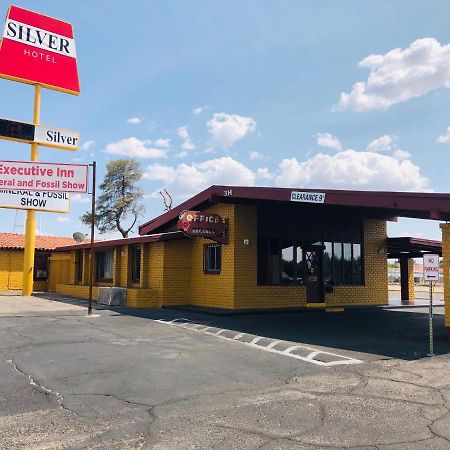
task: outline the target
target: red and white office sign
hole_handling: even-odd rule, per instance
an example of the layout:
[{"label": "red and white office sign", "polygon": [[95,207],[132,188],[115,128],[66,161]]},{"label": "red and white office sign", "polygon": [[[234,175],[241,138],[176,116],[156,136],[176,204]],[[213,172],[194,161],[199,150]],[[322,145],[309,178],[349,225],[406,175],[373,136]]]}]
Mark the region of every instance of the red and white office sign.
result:
[{"label": "red and white office sign", "polygon": [[13,190],[27,190],[57,192],[71,192],[86,193],[88,190],[88,166],[79,164],[65,164],[22,161],[0,161],[0,189]]},{"label": "red and white office sign", "polygon": [[217,214],[211,214],[198,211],[183,211],[179,216],[178,225],[178,229],[182,230],[186,235],[194,237],[200,237],[207,238],[222,244],[228,244],[227,225],[227,221]]},{"label": "red and white office sign", "polygon": [[427,254],[423,256],[423,263],[424,281],[439,281],[439,255],[435,254]]},{"label": "red and white office sign", "polygon": [[15,6],[10,6],[7,13],[6,22],[0,47],[0,77],[30,84],[39,84],[45,87],[76,95],[80,92],[75,44],[72,24]]}]

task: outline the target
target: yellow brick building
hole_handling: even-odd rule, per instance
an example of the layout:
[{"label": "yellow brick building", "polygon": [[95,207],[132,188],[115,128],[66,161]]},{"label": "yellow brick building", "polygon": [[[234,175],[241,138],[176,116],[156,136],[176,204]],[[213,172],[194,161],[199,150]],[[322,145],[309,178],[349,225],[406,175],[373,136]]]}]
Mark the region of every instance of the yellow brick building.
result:
[{"label": "yellow brick building", "polygon": [[[447,195],[325,190],[316,191],[275,188],[257,188],[222,186],[213,186],[175,208],[141,226],[138,237],[96,242],[94,248],[94,299],[98,294],[98,287],[113,286],[126,288],[126,302],[127,306],[159,308],[167,306],[184,305],[232,310],[321,307],[331,311],[351,306],[384,305],[388,303],[387,258],[390,253],[401,255],[405,263],[405,299],[410,300],[413,290],[408,259],[434,249],[441,251],[440,243],[409,238],[386,238],[386,222],[399,216],[445,220],[450,219],[450,203]],[[89,289],[89,243],[60,247],[51,255],[49,289],[70,296],[87,298]],[[444,259],[450,260],[450,227],[442,224],[444,240]],[[446,325],[450,326],[450,301],[446,290]],[[444,263],[444,272],[448,274],[448,262]],[[221,226],[220,238],[214,235]],[[445,282],[447,287],[450,283],[447,275]],[[210,225],[215,221],[221,225]]]},{"label": "yellow brick building", "polygon": [[[24,234],[10,233],[0,233],[0,291],[15,290],[21,290],[23,279],[23,263],[25,239]],[[50,253],[57,247],[70,244],[74,242],[73,238],[53,236],[37,236],[36,237],[36,249],[34,265],[34,291],[48,291],[48,274]]]}]

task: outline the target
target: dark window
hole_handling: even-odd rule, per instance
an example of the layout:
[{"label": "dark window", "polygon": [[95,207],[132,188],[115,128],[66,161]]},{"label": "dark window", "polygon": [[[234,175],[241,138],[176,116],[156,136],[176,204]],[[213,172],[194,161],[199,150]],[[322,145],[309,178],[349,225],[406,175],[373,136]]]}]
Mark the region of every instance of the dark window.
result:
[{"label": "dark window", "polygon": [[296,245],[296,280],[297,284],[303,284],[304,280],[304,263],[303,250],[300,245]]},{"label": "dark window", "polygon": [[283,284],[293,284],[295,279],[295,275],[294,248],[292,241],[282,241],[281,255],[282,261],[282,267],[281,280]]},{"label": "dark window", "polygon": [[269,272],[270,276],[269,279],[269,283],[273,285],[278,285],[281,281],[281,256],[280,239],[271,239],[269,247]]},{"label": "dark window", "polygon": [[302,247],[300,243],[292,240],[269,239],[259,238],[257,246],[257,279],[259,285],[278,285],[282,284],[293,285],[303,284],[304,280],[304,257]]},{"label": "dark window", "polygon": [[139,246],[134,246],[130,249],[132,249],[131,262],[131,280],[134,282],[138,282],[140,281],[141,269],[141,247]]},{"label": "dark window", "polygon": [[345,243],[343,244],[343,248],[344,280],[344,284],[353,284],[353,280],[352,257],[352,244],[350,243]]},{"label": "dark window", "polygon": [[260,238],[262,239],[258,239],[257,246],[257,274],[258,284],[263,285],[268,283],[268,273],[269,268],[268,257],[268,240],[264,238]]},{"label": "dark window", "polygon": [[356,284],[362,284],[363,282],[363,277],[361,250],[361,244],[352,244],[353,248],[353,283]]},{"label": "dark window", "polygon": [[221,272],[221,245],[217,244],[209,244],[204,246],[204,273],[212,273],[217,274]]},{"label": "dark window", "polygon": [[324,268],[324,281],[336,285],[359,285],[363,284],[363,274],[361,252],[361,243],[324,242],[324,256],[323,260]]},{"label": "dark window", "polygon": [[106,250],[104,251],[100,251],[96,252],[96,276],[97,280],[108,280],[108,281],[113,279],[113,250]]},{"label": "dark window", "polygon": [[84,251],[80,250],[76,251],[75,260],[75,265],[76,281],[80,283],[82,282],[83,270],[83,252]]},{"label": "dark window", "polygon": [[333,280],[334,284],[338,285],[343,283],[343,268],[342,261],[343,263],[342,246],[342,242],[333,242]]},{"label": "dark window", "polygon": [[47,254],[35,254],[34,263],[34,280],[39,281],[43,281],[47,280],[48,276],[48,261],[49,255]]},{"label": "dark window", "polygon": [[324,243],[323,266],[323,278],[325,283],[333,283],[333,244],[330,242],[326,242]]}]

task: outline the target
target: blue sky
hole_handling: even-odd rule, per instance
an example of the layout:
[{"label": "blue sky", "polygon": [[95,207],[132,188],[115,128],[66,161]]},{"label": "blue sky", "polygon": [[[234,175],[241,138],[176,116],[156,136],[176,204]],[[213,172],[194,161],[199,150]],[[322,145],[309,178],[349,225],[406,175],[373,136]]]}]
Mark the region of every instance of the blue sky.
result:
[{"label": "blue sky", "polygon": [[[127,156],[138,158],[144,171],[145,213],[140,222],[160,214],[164,205],[156,192],[165,187],[173,195],[175,204],[212,184],[244,184],[253,185],[450,192],[447,173],[450,166],[450,29],[448,25],[449,1],[393,0],[389,2],[272,0],[262,1],[96,1],[60,2],[62,1],[20,1],[17,5],[71,22],[74,26],[82,93],[79,97],[43,90],[41,123],[81,131],[83,149],[73,152],[40,148],[40,160],[56,162],[89,162],[96,159],[101,181],[107,161]],[[33,87],[0,79],[0,116],[23,121],[32,120]],[[90,205],[88,196],[75,196],[70,215],[39,213],[42,233],[69,235],[83,228],[77,219]],[[440,238],[438,222],[402,220],[389,226],[390,235],[411,235]],[[29,146],[0,140],[0,149],[4,159],[29,159]],[[24,214],[2,209],[0,215],[3,231],[23,231]],[[10,2],[0,1],[0,13],[5,14]]]}]

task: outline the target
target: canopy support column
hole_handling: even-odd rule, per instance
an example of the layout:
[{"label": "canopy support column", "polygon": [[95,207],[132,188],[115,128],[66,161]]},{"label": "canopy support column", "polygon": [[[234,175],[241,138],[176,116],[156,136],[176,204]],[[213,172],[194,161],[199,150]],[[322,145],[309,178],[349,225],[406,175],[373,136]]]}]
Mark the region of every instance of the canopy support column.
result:
[{"label": "canopy support column", "polygon": [[400,259],[400,268],[401,290],[401,299],[402,303],[414,303],[415,298],[414,285],[414,259],[403,255]]},{"label": "canopy support column", "polygon": [[443,267],[444,289],[445,315],[445,325],[450,338],[450,272],[449,274],[450,266],[449,268],[450,260],[450,223],[440,224],[440,226],[442,233],[442,247]]}]

